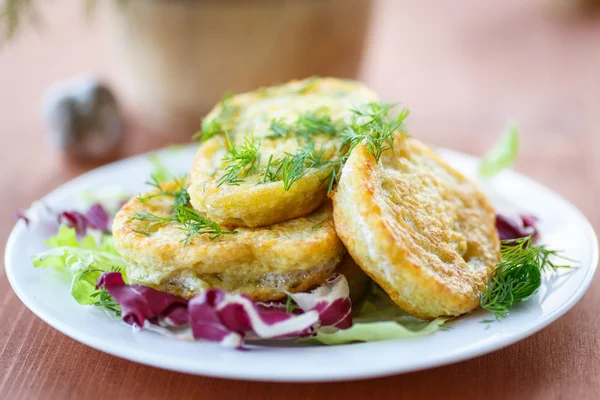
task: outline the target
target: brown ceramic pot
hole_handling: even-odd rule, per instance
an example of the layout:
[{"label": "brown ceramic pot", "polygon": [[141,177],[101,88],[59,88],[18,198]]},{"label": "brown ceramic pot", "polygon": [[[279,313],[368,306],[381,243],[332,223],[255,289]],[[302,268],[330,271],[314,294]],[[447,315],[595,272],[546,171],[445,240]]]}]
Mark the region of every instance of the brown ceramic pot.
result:
[{"label": "brown ceramic pot", "polygon": [[113,10],[111,36],[117,67],[116,79],[121,96],[126,103],[132,105],[145,123],[159,129],[192,132],[198,128],[200,119],[221,97],[226,91],[239,92],[251,90],[264,85],[315,75],[354,78],[358,73],[371,6],[371,0],[131,0],[121,9]]}]

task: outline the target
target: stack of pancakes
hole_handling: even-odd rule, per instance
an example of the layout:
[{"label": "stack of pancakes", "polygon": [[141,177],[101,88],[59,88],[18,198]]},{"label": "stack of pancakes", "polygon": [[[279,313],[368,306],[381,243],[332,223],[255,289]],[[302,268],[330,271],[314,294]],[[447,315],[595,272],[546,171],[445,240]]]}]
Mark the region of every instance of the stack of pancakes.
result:
[{"label": "stack of pancakes", "polygon": [[[209,113],[203,123],[204,136],[188,178],[164,183],[150,192],[127,202],[115,217],[113,228],[116,248],[129,264],[127,274],[130,281],[186,297],[212,287],[243,294],[260,301],[279,300],[289,292],[301,292],[323,283],[336,269],[349,279],[353,297],[359,297],[369,277],[382,287],[398,305],[414,315],[423,318],[460,315],[477,307],[480,289],[499,259],[499,242],[494,223],[494,210],[478,188],[421,143],[398,132],[395,136],[393,148],[384,152],[378,161],[361,143],[353,149],[340,172],[337,188],[328,193],[328,182],[336,161],[349,150],[339,132],[353,122],[353,111],[378,100],[374,93],[358,82],[329,78],[310,78],[234,96],[223,101]],[[180,222],[172,219],[174,198],[161,193],[172,193],[187,190],[189,207],[197,214],[233,234],[213,235],[201,233],[187,238]],[[309,146],[320,156],[321,165],[303,164],[303,173],[290,181],[285,179],[285,168],[270,169],[270,163],[296,154]],[[291,127],[307,115],[326,124],[306,125],[306,129],[314,128],[309,137],[281,131],[283,127]],[[257,158],[240,169],[232,168],[240,152],[250,149]],[[140,215],[152,215],[155,220],[136,218]]]}]

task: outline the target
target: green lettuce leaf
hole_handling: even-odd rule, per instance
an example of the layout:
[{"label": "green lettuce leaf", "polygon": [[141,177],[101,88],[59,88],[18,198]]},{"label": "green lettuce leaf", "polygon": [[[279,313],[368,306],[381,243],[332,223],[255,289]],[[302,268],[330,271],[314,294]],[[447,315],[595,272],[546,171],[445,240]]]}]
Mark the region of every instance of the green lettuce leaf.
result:
[{"label": "green lettuce leaf", "polygon": [[57,234],[47,239],[46,243],[51,249],[33,256],[32,261],[35,267],[45,268],[50,267],[71,275],[71,294],[79,304],[96,304],[101,291],[95,288],[97,280],[103,272],[112,271],[119,271],[124,274],[126,264],[124,260],[115,249],[111,235],[102,235],[100,243],[90,234],[77,241],[75,229],[61,225]]},{"label": "green lettuce leaf", "polygon": [[381,288],[372,283],[371,291],[360,307],[354,313],[353,319],[354,323],[350,329],[328,332],[324,329],[318,331],[316,336],[301,341],[305,342],[320,343],[328,345],[342,344],[354,342],[366,342],[397,339],[405,339],[426,336],[438,331],[448,319],[440,318],[430,321],[423,320],[413,317],[397,306]]},{"label": "green lettuce leaf", "polygon": [[411,329],[399,322],[395,321],[387,321],[364,323],[355,323],[351,328],[330,333],[320,332],[314,337],[308,340],[318,342],[329,345],[342,344],[354,342],[366,342],[396,339],[403,339],[419,337],[429,335],[438,330],[445,320],[441,318],[426,323],[424,327],[416,330]]},{"label": "green lettuce leaf", "polygon": [[509,123],[505,129],[503,134],[499,141],[494,146],[482,159],[479,168],[479,175],[484,178],[487,179],[491,178],[502,170],[513,165],[519,153],[520,143],[519,131],[515,123]]}]

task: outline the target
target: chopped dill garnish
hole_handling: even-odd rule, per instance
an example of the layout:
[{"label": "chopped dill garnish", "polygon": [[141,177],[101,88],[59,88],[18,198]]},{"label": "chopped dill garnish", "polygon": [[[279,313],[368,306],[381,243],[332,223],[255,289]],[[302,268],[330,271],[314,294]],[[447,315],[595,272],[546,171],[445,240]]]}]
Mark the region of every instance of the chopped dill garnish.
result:
[{"label": "chopped dill garnish", "polygon": [[395,120],[389,120],[389,112],[394,105],[389,104],[370,103],[361,108],[353,110],[352,123],[343,130],[341,134],[344,139],[344,143],[350,146],[347,155],[360,143],[366,146],[367,150],[374,155],[378,162],[382,153],[393,148],[394,136],[395,132],[401,128],[409,114],[409,110],[405,108],[396,116]]},{"label": "chopped dill garnish", "polygon": [[[389,115],[393,104],[368,103],[351,111],[351,123],[344,126],[334,123],[329,115],[325,114],[323,108],[302,114],[292,123],[287,123],[281,118],[273,119],[270,124],[271,134],[264,139],[274,139],[293,136],[304,139],[296,153],[286,153],[282,158],[274,158],[271,154],[265,167],[261,167],[260,142],[256,143],[254,137],[244,139],[244,144],[232,145],[230,139],[226,135],[229,147],[227,154],[223,157],[224,173],[217,181],[218,188],[224,184],[238,185],[251,175],[260,175],[259,184],[282,181],[286,191],[290,190],[294,183],[303,178],[311,168],[321,172],[326,171],[327,175],[322,181],[328,191],[332,191],[340,176],[341,169],[352,151],[361,142],[378,161],[384,151],[392,149],[396,131],[401,129],[410,112],[404,108],[394,119]],[[337,156],[330,159],[325,159],[323,149],[316,149],[312,138],[317,135],[327,135],[342,138]]]},{"label": "chopped dill garnish", "polygon": [[[97,300],[91,305],[98,307],[105,309],[105,310],[115,314],[115,316],[120,317],[121,315],[121,307],[108,292],[103,286],[97,291],[89,296]],[[91,273],[97,273],[97,277],[95,278],[96,282],[100,275],[106,271],[99,269],[87,269],[80,274],[78,279],[81,280],[87,275]],[[114,267],[109,271],[114,272],[121,272],[121,269],[117,267]]]},{"label": "chopped dill garnish", "polygon": [[291,126],[285,123],[285,121],[281,118],[277,119],[273,119],[271,122],[270,127],[273,133],[272,137],[283,137],[287,136],[290,132],[291,130]]},{"label": "chopped dill garnish", "polygon": [[331,168],[329,174],[322,180],[321,185],[327,182],[327,190],[329,194],[334,188],[334,185],[338,183],[340,178],[342,169],[349,155],[347,154],[343,156],[338,160],[335,160],[330,163]]},{"label": "chopped dill garnish", "polygon": [[211,120],[204,118],[201,124],[201,130],[192,136],[192,140],[200,139],[200,142],[204,142],[213,137],[227,132],[222,123],[218,117]]},{"label": "chopped dill garnish", "polygon": [[[389,113],[393,106],[392,104],[369,103],[358,109],[352,110],[351,124],[346,126],[340,131],[336,129],[335,125],[328,116],[318,117],[314,114],[307,114],[300,116],[298,125],[304,127],[295,132],[306,132],[298,135],[307,138],[306,144],[295,154],[288,155],[279,163],[286,168],[286,173],[281,175],[285,190],[289,190],[294,182],[302,178],[306,173],[308,168],[315,168],[330,172],[321,184],[327,184],[328,193],[332,191],[340,176],[341,169],[352,151],[359,143],[363,143],[378,161],[384,151],[392,149],[396,131],[401,129],[410,112],[404,108],[394,119],[390,118]],[[342,148],[347,150],[340,156],[330,160],[324,160],[321,152],[316,151],[313,144],[308,140],[308,136],[321,132],[343,137]]]},{"label": "chopped dill garnish", "polygon": [[220,103],[221,109],[218,115],[212,119],[203,118],[201,125],[201,130],[192,136],[192,140],[200,139],[201,143],[217,135],[228,133],[231,128],[232,123],[232,119],[239,110],[239,106],[232,104],[231,100],[232,96],[232,93],[226,93],[222,98]]},{"label": "chopped dill garnish", "polygon": [[283,182],[285,191],[289,190],[293,184],[304,176],[306,172],[305,165],[305,157],[303,153],[294,154],[288,155],[281,161],[281,179]]},{"label": "chopped dill garnish", "polygon": [[183,225],[183,229],[186,235],[184,242],[186,246],[194,236],[206,234],[211,235],[209,239],[212,240],[219,238],[222,234],[235,234],[238,232],[225,230],[215,222],[203,216],[191,207],[187,206],[176,206],[177,214],[177,220]]},{"label": "chopped dill garnish", "polygon": [[121,308],[119,304],[114,299],[104,288],[100,288],[98,292],[91,294],[90,297],[97,299],[92,305],[102,308],[106,310],[115,314],[115,316],[120,317],[121,315]]},{"label": "chopped dill garnish", "polygon": [[319,110],[304,113],[298,116],[297,120],[292,123],[287,123],[281,118],[271,120],[270,129],[274,133],[266,138],[278,138],[292,136],[302,137],[307,140],[316,135],[320,134],[324,134],[332,136],[336,136],[340,133],[329,115],[319,115],[323,112],[320,108]]},{"label": "chopped dill garnish", "polygon": [[566,265],[558,265],[551,258],[558,257],[568,260],[560,255],[558,251],[548,249],[542,245],[534,245],[530,237],[502,242],[501,250],[502,260],[491,274],[482,292],[480,303],[482,308],[492,313],[497,320],[506,317],[513,306],[532,297],[540,288],[542,281],[542,272],[556,270],[560,268],[571,268]]},{"label": "chopped dill garnish", "polygon": [[385,150],[393,150],[393,145],[396,131],[400,130],[409,114],[409,109],[403,108],[394,119],[390,119],[389,112],[395,105],[391,104],[369,103],[360,108],[352,110],[352,122],[342,130],[341,135],[343,138],[343,145],[347,147],[347,151],[340,157],[336,160],[332,160],[326,167],[330,170],[329,175],[324,179],[323,183],[327,182],[328,192],[332,191],[334,187],[338,182],[342,168],[352,151],[358,144],[362,143],[366,148],[378,161]]},{"label": "chopped dill garnish", "polygon": [[271,154],[264,169],[263,176],[260,183],[275,182],[281,180],[279,174],[281,170],[281,159],[273,159],[273,154]]},{"label": "chopped dill garnish", "polygon": [[229,148],[223,160],[227,165],[222,176],[217,181],[218,188],[224,184],[233,185],[239,185],[244,179],[250,175],[258,173],[260,168],[260,155],[259,150],[260,146],[260,142],[256,143],[254,136],[250,138],[244,137],[244,143],[240,145],[233,145],[227,136]]},{"label": "chopped dill garnish", "polygon": [[177,219],[173,216],[162,217],[148,212],[144,212],[142,213],[135,213],[131,220],[134,220],[148,222],[144,231],[147,236],[149,233],[149,231],[157,226],[170,222],[177,221]]},{"label": "chopped dill garnish", "polygon": [[278,173],[279,179],[283,182],[285,191],[288,191],[294,183],[306,175],[309,168],[315,168],[317,169],[328,168],[330,162],[323,159],[323,150],[318,150],[314,147],[314,143],[309,142],[296,153],[292,154],[287,154],[284,158],[277,161],[280,166]]},{"label": "chopped dill garnish", "polygon": [[137,232],[148,236],[148,231],[162,224],[175,222],[182,224],[181,229],[184,233],[186,237],[182,240],[186,246],[194,236],[208,234],[211,240],[217,239],[224,234],[235,234],[238,232],[225,230],[215,222],[205,217],[188,205],[178,205],[173,207],[175,214],[163,217],[147,212],[143,213],[137,213],[131,218],[134,220],[149,222],[144,231]]},{"label": "chopped dill garnish", "polygon": [[173,204],[171,208],[171,214],[167,216],[161,216],[147,212],[133,214],[132,220],[148,222],[143,229],[134,229],[134,232],[146,236],[150,236],[150,230],[158,226],[168,223],[178,223],[182,225],[181,229],[185,232],[185,237],[182,241],[187,245],[194,236],[206,234],[211,235],[210,239],[212,240],[217,238],[224,234],[234,234],[238,231],[228,231],[223,229],[215,222],[205,217],[194,210],[190,205],[190,198],[187,189],[185,177],[175,181],[174,189],[168,191],[153,175],[147,184],[155,188],[157,192],[138,197],[139,202],[144,203],[158,196],[167,196],[173,198]]},{"label": "chopped dill garnish", "polygon": [[143,203],[145,203],[152,199],[156,197],[164,196],[168,196],[173,197],[175,202],[175,206],[180,205],[184,205],[188,204],[190,199],[185,184],[187,178],[186,176],[179,178],[174,181],[174,185],[179,189],[169,191],[164,189],[159,180],[152,174],[150,181],[147,181],[146,184],[158,190],[154,193],[143,196],[138,196],[138,200]]},{"label": "chopped dill garnish", "polygon": [[337,135],[338,132],[334,123],[328,115],[323,115],[319,116],[316,112],[301,114],[296,123],[297,127],[296,128],[297,135],[307,138],[319,134],[325,134],[333,136]]}]

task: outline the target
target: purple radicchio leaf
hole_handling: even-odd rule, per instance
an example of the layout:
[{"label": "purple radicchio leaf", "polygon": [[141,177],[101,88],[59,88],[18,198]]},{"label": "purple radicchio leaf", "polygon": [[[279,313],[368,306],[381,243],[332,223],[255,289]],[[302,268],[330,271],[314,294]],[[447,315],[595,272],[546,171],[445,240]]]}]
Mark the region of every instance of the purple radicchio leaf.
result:
[{"label": "purple radicchio leaf", "polygon": [[300,308],[294,305],[290,311],[288,311],[288,305],[285,300],[276,300],[274,301],[269,301],[265,302],[261,301],[256,301],[255,303],[258,308],[263,311],[273,311],[277,310],[294,314],[302,314],[304,311]]},{"label": "purple radicchio leaf", "polygon": [[240,348],[247,334],[251,332],[260,338],[278,338],[310,335],[319,320],[319,312],[312,311],[297,315],[278,310],[267,310],[263,307],[257,305],[248,297],[244,295],[227,293],[217,289],[210,289],[197,295],[190,300],[189,307],[190,323],[194,338],[217,341],[226,346]]},{"label": "purple radicchio leaf", "polygon": [[100,230],[106,233],[110,233],[110,217],[104,208],[101,204],[95,203],[84,214],[77,211],[63,211],[58,216],[59,223],[64,224],[75,229],[78,235],[85,235],[88,228]]},{"label": "purple radicchio leaf", "polygon": [[84,216],[87,220],[90,226],[106,233],[110,233],[111,228],[110,224],[111,220],[108,213],[102,205],[98,203],[91,205],[91,207],[85,212]]},{"label": "purple radicchio leaf", "polygon": [[309,293],[289,293],[289,296],[297,303],[299,307],[305,311],[313,310],[318,312],[321,326],[342,329],[346,329],[352,327],[351,302],[349,295],[349,288],[345,277],[339,273],[329,278],[325,283]]},{"label": "purple radicchio leaf", "polygon": [[152,329],[163,334],[169,334],[163,330],[154,329],[155,325],[166,326],[181,326],[189,324],[194,339],[204,339],[217,342],[229,347],[242,348],[245,339],[249,336],[267,339],[291,337],[303,337],[313,335],[318,327],[327,326],[343,329],[352,326],[351,313],[351,303],[348,297],[348,287],[346,279],[341,275],[334,276],[322,286],[309,293],[292,295],[302,310],[298,309],[291,313],[285,312],[285,305],[256,302],[244,295],[227,293],[218,289],[209,289],[187,300],[140,285],[126,285],[121,274],[116,271],[102,274],[98,282],[98,287],[102,286],[121,306],[124,321],[134,326]]},{"label": "purple radicchio leaf", "polygon": [[103,287],[120,305],[122,309],[122,317],[125,322],[136,327],[140,328],[144,327],[146,321],[163,326],[181,326],[188,323],[187,299],[158,291],[150,287],[135,284],[133,285],[126,285],[120,272],[107,272],[101,275],[97,283],[97,288]]},{"label": "purple radicchio leaf", "polygon": [[63,224],[69,227],[74,228],[78,236],[82,236],[86,234],[88,225],[87,220],[83,214],[77,211],[63,211],[57,216],[59,224]]},{"label": "purple radicchio leaf", "polygon": [[59,224],[64,224],[75,229],[78,236],[84,236],[87,232],[88,228],[95,229],[106,233],[110,233],[111,227],[111,218],[105,208],[99,203],[93,204],[88,210],[83,213],[72,210],[56,211],[41,202],[34,202],[28,210],[21,210],[15,213],[16,220],[23,220],[28,226],[33,225],[49,230],[49,234],[55,233]]},{"label": "purple radicchio leaf", "polygon": [[504,241],[522,238],[529,236],[535,241],[539,235],[536,225],[538,218],[532,215],[525,214],[513,218],[500,214],[496,215],[496,227],[498,231],[500,239]]}]

